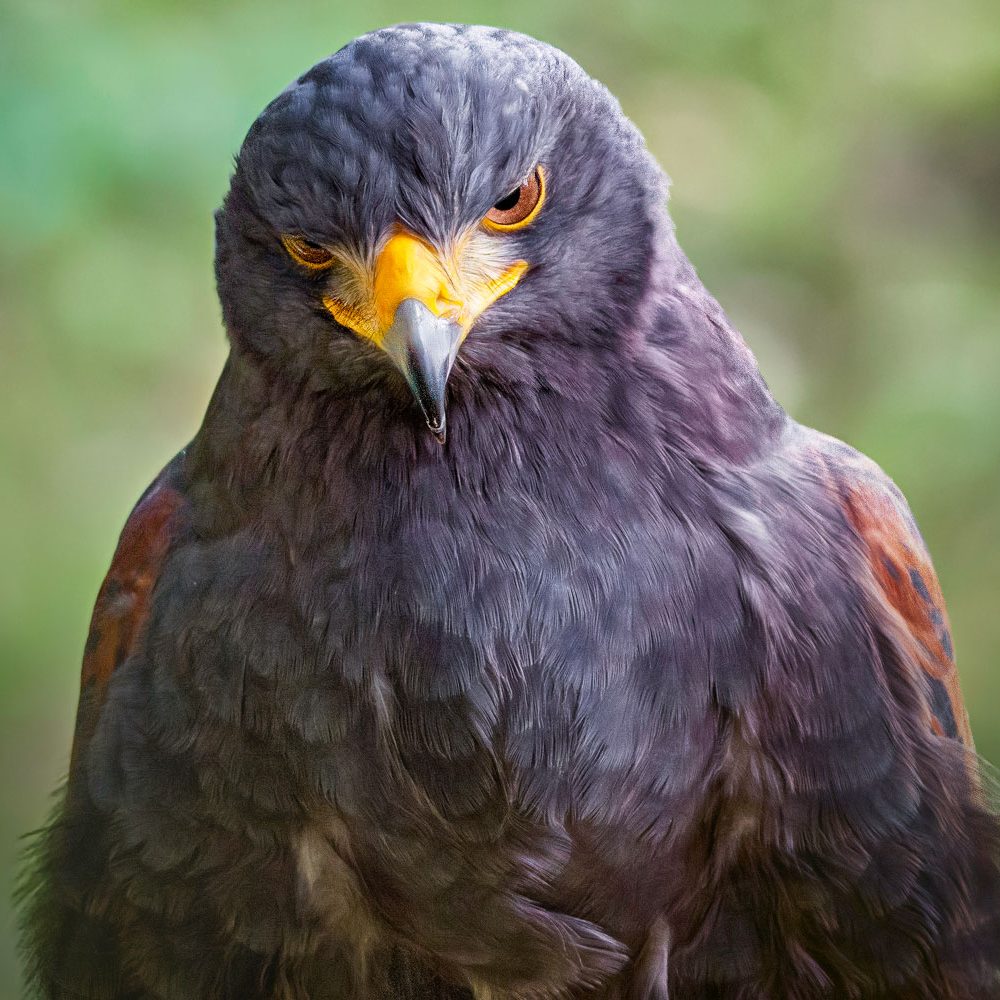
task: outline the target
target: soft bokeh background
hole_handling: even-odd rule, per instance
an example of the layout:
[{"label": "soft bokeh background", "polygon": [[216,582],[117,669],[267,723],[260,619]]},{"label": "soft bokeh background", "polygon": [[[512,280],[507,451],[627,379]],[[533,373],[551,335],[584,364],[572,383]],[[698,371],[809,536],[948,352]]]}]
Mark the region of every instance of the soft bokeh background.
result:
[{"label": "soft bokeh background", "polygon": [[[1000,5],[992,0],[879,0],[873,3],[593,0],[548,7],[535,0],[436,2],[266,0],[104,3],[93,0],[5,0],[0,10],[0,741],[3,765],[0,816],[0,867],[9,886],[19,834],[39,824],[67,760],[80,657],[92,601],[132,502],[164,462],[194,433],[226,351],[212,281],[212,213],[225,191],[232,156],[259,109],[299,72],[361,31],[405,19],[481,21],[523,29],[564,48],[616,93],[674,179],[672,207],[684,247],[757,354],[773,390],[796,417],[845,439],[875,457],[905,490],[924,529],[949,600],[964,683],[980,751],[1000,762]],[[0,997],[19,997],[6,884],[0,894]]]}]

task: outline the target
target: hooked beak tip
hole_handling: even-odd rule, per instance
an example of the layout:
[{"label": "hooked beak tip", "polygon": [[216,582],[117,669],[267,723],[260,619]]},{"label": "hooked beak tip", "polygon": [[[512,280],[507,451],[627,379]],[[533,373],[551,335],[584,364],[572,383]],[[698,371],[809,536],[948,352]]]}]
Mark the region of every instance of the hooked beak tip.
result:
[{"label": "hooked beak tip", "polygon": [[392,325],[385,335],[382,346],[403,374],[424,416],[428,429],[442,445],[446,437],[445,398],[448,376],[461,339],[461,329],[457,324],[433,315],[421,301],[407,298],[398,308]]},{"label": "hooked beak tip", "polygon": [[429,421],[427,423],[428,428],[439,444],[444,445],[446,441],[447,431],[446,426],[443,421],[439,424]]}]

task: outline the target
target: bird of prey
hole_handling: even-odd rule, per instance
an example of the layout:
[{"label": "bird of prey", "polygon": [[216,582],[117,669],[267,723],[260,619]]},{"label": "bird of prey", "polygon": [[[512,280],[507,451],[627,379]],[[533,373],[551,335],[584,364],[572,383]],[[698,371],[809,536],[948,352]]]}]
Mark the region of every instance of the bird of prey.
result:
[{"label": "bird of prey", "polygon": [[751,355],[680,249],[666,208],[666,179],[612,96],[561,52],[517,33],[478,27],[405,24],[360,37],[298,78],[265,109],[245,138],[217,224],[216,275],[231,351],[199,433],[151,485],[128,520],[93,613],[67,788],[54,821],[37,843],[24,897],[27,973],[42,997],[81,1000],[571,1000],[976,1000],[1000,996],[1000,824],[972,746],[939,585],[904,498],[877,466],[842,443],[796,424],[771,397]]}]

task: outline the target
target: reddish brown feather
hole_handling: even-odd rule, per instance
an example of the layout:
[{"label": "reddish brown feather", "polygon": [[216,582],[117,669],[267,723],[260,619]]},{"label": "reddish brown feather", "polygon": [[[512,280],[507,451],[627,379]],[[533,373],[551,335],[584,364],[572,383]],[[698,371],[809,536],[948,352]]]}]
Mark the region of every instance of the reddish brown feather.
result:
[{"label": "reddish brown feather", "polygon": [[846,458],[839,453],[833,464],[835,478],[849,520],[863,543],[874,578],[887,603],[902,619],[911,644],[912,660],[925,672],[929,697],[929,725],[938,734],[956,738],[969,747],[973,746],[971,730],[960,688],[947,612],[940,586],[929,555],[903,496],[874,464],[856,453]]},{"label": "reddish brown feather", "polygon": [[92,618],[82,666],[82,687],[95,684],[101,692],[114,672],[133,650],[148,614],[150,599],[161,565],[176,531],[179,513],[183,504],[183,496],[170,485],[158,480],[146,493],[131,514],[123,530],[109,570],[99,591]]}]

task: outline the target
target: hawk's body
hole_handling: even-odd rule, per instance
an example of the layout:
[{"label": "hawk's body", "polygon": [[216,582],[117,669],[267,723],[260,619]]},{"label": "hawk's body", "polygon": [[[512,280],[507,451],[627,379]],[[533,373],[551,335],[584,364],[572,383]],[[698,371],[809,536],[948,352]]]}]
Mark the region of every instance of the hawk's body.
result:
[{"label": "hawk's body", "polygon": [[132,514],[95,612],[66,805],[40,850],[43,883],[30,914],[32,962],[47,996],[86,1000],[419,997],[544,1000],[566,997],[959,1000],[1000,996],[1000,827],[983,802],[939,589],[904,500],[877,468],[840,443],[794,424],[770,397],[745,346],[697,280],[666,227],[653,223],[645,266],[622,266],[642,290],[642,305],[611,345],[568,351],[514,328],[498,338],[469,336],[449,383],[449,440],[442,449],[408,413],[405,388],[389,372],[350,384],[315,363],[304,377],[257,353],[248,329],[227,316],[236,345],[198,438],[163,473]]}]

